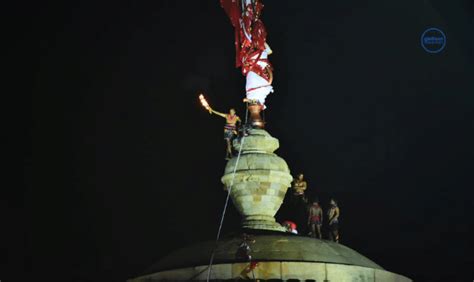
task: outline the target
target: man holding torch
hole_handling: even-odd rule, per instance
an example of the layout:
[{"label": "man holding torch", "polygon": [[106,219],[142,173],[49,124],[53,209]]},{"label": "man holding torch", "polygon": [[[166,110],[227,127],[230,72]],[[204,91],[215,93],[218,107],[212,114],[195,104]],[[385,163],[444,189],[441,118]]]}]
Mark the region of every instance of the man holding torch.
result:
[{"label": "man holding torch", "polygon": [[210,114],[216,114],[226,119],[226,123],[224,127],[224,138],[226,141],[227,146],[226,153],[226,160],[229,160],[232,156],[232,141],[237,134],[237,123],[241,123],[241,119],[236,115],[235,109],[231,108],[227,114],[216,111],[211,108],[207,102],[202,94],[199,97],[199,98],[204,108],[209,111]]}]

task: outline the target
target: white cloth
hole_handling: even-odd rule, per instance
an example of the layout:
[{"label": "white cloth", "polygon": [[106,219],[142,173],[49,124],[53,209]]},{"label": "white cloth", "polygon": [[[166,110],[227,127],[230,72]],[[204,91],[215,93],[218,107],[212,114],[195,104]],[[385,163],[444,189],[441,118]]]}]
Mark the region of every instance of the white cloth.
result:
[{"label": "white cloth", "polygon": [[[268,95],[274,91],[272,87],[267,80],[260,76],[256,73],[252,71],[249,71],[246,76],[246,95],[247,99],[256,100],[263,105],[265,104],[265,100]],[[262,59],[266,59],[268,56],[267,51],[263,51],[260,57]],[[268,65],[265,61],[258,61],[257,63],[264,68]],[[256,59],[255,57],[251,59]]]},{"label": "white cloth", "polygon": [[[267,80],[260,76],[255,72],[249,71],[246,75],[246,95],[247,99],[252,100],[257,100],[260,104],[264,105],[267,96],[274,91],[272,86]],[[264,60],[268,58],[268,55],[272,53],[270,46],[265,42],[265,49],[260,55],[260,59]],[[241,18],[240,22],[241,28],[243,31],[245,37],[252,43],[252,38],[251,34],[248,34],[243,21]],[[259,65],[264,69],[268,66],[267,62],[259,60],[257,63]],[[244,6],[245,8],[248,5],[252,5],[252,0],[243,0]],[[257,54],[250,59],[256,60],[258,56]],[[245,9],[243,13],[248,13]]]},{"label": "white cloth", "polygon": [[273,92],[273,87],[269,84],[267,80],[263,78],[254,72],[251,71],[247,73],[246,80],[246,95],[247,99],[253,100],[257,100],[260,104],[265,105],[265,100],[268,95]]}]

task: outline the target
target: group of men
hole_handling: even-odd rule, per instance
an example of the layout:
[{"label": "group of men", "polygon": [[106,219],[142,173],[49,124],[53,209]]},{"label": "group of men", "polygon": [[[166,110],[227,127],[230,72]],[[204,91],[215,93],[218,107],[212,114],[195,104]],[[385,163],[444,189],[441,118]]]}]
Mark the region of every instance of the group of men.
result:
[{"label": "group of men", "polygon": [[[302,200],[302,201],[307,207],[307,223],[310,230],[310,234],[312,237],[322,239],[323,210],[319,203],[319,200],[315,198],[309,206],[305,191],[307,188],[307,183],[304,179],[304,175],[301,173],[294,179],[293,186],[293,196]],[[235,109],[230,109],[228,113],[223,113],[216,111],[209,107],[209,113],[218,115],[226,119],[226,123],[224,127],[224,137],[227,146],[226,151],[226,160],[230,159],[232,156],[232,140],[238,135],[237,124],[241,123],[241,119],[236,115]],[[327,213],[328,217],[328,222],[329,232],[328,236],[331,241],[339,242],[339,221],[340,211],[335,199],[331,199],[329,209]],[[289,232],[297,233],[296,224],[290,221],[283,222],[283,224]]]},{"label": "group of men", "polygon": [[[293,197],[306,205],[307,217],[307,224],[310,230],[310,236],[317,238],[322,239],[323,212],[323,210],[319,203],[319,201],[316,197],[309,205],[305,192],[307,188],[307,183],[304,179],[304,174],[299,174],[294,180],[292,188],[293,188]],[[335,199],[331,199],[327,213],[329,230],[328,235],[329,239],[336,242],[339,242],[339,224],[340,210]],[[285,223],[289,232],[297,233],[295,224],[289,224]]]}]

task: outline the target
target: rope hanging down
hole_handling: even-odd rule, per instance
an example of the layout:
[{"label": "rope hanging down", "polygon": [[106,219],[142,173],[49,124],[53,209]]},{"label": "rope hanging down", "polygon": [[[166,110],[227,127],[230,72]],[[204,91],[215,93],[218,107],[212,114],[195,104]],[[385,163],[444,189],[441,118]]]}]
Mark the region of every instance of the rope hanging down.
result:
[{"label": "rope hanging down", "polygon": [[[241,142],[235,166],[234,167],[233,173],[230,185],[229,186],[227,195],[223,211],[216,238],[215,245],[212,252],[208,268],[207,281],[208,282],[209,282],[210,277],[212,268],[212,264],[214,259],[215,251],[217,247],[217,244],[220,238],[220,235],[224,220],[226,211],[231,193],[235,177],[236,170],[238,166],[244,142],[246,136],[246,132],[244,132],[242,139],[241,137]],[[245,125],[246,123],[247,125],[248,115],[248,107],[246,107]]]},{"label": "rope hanging down", "polygon": [[245,136],[241,137],[241,142],[235,166],[234,167],[233,174],[230,185],[229,186],[227,195],[221,219],[216,238],[215,245],[212,252],[209,265],[208,267],[207,282],[209,282],[210,277],[212,268],[212,265],[216,248],[217,248],[217,244],[219,240],[221,231],[222,228],[225,215],[229,200],[235,177],[236,170],[240,159],[241,153],[245,138]]}]

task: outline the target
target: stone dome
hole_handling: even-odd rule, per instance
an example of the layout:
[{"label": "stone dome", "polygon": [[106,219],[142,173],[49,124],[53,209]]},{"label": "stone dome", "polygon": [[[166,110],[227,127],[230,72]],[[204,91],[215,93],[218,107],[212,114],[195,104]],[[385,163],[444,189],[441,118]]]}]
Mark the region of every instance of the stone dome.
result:
[{"label": "stone dome", "polygon": [[[377,264],[364,256],[345,246],[334,242],[284,233],[280,234],[276,232],[272,234],[249,235],[256,241],[250,244],[252,261],[259,263],[254,270],[249,270],[250,262],[236,257],[239,246],[242,241],[242,236],[234,236],[221,239],[217,245],[210,278],[214,281],[248,279],[256,278],[260,280],[283,281],[289,280],[294,281],[361,281],[408,282],[412,280],[400,275],[387,271]],[[129,282],[160,281],[206,281],[209,261],[215,242],[209,241],[192,245],[175,251],[164,257],[145,272],[142,276],[129,280]]]},{"label": "stone dome", "polygon": [[[285,261],[308,262],[325,262],[329,263],[351,265],[382,269],[379,265],[353,250],[341,244],[335,243],[331,241],[315,239],[301,236],[286,234],[276,235],[250,235],[255,239],[255,243],[250,244],[252,258],[256,261]],[[211,241],[196,244],[179,249],[166,256],[150,268],[147,272],[149,273],[178,268],[209,264],[209,260],[215,243]],[[215,253],[213,264],[239,262],[243,261],[236,258],[237,248],[242,241],[241,237],[222,238],[218,243]]]}]

